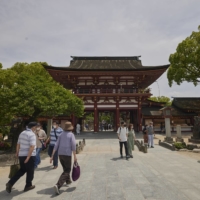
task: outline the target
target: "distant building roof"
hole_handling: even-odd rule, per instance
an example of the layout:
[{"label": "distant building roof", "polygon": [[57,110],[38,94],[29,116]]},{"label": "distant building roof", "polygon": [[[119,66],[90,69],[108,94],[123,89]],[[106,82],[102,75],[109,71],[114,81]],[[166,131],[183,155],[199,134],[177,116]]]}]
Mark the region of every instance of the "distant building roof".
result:
[{"label": "distant building roof", "polygon": [[172,97],[174,98],[172,102],[172,106],[178,108],[187,112],[193,112],[200,113],[200,97]]},{"label": "distant building roof", "polygon": [[[142,114],[146,116],[160,116],[161,118],[162,114],[162,110],[160,110],[164,107],[153,106],[151,107],[142,107]],[[185,112],[175,107],[171,106],[171,110],[172,116],[193,116],[196,114],[192,112],[191,113]]]}]

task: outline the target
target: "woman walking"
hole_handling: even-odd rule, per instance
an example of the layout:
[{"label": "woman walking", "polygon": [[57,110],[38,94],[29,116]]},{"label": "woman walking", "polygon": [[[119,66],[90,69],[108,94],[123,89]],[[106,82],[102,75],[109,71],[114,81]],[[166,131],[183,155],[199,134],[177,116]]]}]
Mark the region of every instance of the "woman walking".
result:
[{"label": "woman walking", "polygon": [[128,146],[128,153],[131,158],[133,158],[133,156],[132,152],[134,149],[134,142],[136,138],[135,137],[135,133],[133,128],[133,124],[129,124],[128,129],[128,136],[127,140]]},{"label": "woman walking", "polygon": [[66,181],[67,185],[69,183],[71,183],[70,177],[72,154],[73,152],[74,158],[74,162],[78,161],[77,160],[76,155],[76,143],[74,133],[73,135],[72,131],[74,128],[71,123],[69,121],[65,123],[65,127],[63,132],[62,132],[55,145],[52,155],[50,159],[50,163],[52,162],[54,154],[58,149],[58,154],[60,162],[63,168],[63,172],[60,177],[57,183],[54,187],[56,194],[60,194],[60,192],[59,190]]}]

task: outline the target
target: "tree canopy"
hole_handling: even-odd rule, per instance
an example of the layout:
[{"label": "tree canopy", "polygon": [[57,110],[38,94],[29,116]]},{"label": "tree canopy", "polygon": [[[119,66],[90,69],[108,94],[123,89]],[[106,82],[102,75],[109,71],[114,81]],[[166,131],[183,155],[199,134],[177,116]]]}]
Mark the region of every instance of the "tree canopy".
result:
[{"label": "tree canopy", "polygon": [[151,97],[148,99],[156,102],[165,103],[167,107],[168,106],[171,105],[172,101],[170,100],[171,99],[165,96],[157,96],[159,97],[154,96],[152,97]]},{"label": "tree canopy", "polygon": [[192,34],[180,43],[179,44],[177,48],[175,53],[170,55],[169,59],[170,65],[167,75],[170,87],[172,86],[173,82],[175,82],[179,85],[184,81],[191,82],[196,86],[200,81],[200,25],[197,32],[192,32]]},{"label": "tree canopy", "polygon": [[0,69],[0,100],[1,104],[0,107],[1,112],[0,119],[0,124],[10,123],[11,118],[14,116],[28,117],[31,121],[41,116],[45,116],[52,117],[59,115],[69,115],[73,114],[78,117],[81,117],[84,113],[84,109],[82,100],[77,97],[68,90],[62,87],[59,83],[55,82],[45,69],[44,69],[43,65],[47,63],[41,63],[35,62],[30,64],[26,63],[16,63],[12,68],[8,69]]}]

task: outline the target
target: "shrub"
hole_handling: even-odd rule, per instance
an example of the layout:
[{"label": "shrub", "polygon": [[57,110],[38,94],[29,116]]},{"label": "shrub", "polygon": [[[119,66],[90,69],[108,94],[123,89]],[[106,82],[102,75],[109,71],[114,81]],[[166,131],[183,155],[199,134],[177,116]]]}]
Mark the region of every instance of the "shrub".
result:
[{"label": "shrub", "polygon": [[6,150],[10,148],[11,146],[8,142],[2,141],[0,141],[0,150]]},{"label": "shrub", "polygon": [[175,148],[180,149],[186,148],[186,144],[185,143],[181,143],[178,142],[174,143]]}]

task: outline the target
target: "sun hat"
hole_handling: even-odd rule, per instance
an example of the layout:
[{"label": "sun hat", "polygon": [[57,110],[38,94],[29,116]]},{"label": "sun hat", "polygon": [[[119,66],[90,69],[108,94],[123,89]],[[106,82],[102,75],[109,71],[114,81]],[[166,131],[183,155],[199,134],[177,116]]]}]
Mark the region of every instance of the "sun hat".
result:
[{"label": "sun hat", "polygon": [[74,129],[74,128],[71,122],[67,121],[65,124],[64,130],[66,131],[70,131]]}]

